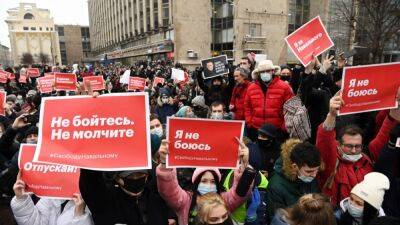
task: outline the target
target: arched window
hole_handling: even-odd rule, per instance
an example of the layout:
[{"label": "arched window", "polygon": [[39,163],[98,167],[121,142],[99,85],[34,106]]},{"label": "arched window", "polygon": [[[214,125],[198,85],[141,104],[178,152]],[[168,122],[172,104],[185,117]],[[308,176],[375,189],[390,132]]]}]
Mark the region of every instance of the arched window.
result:
[{"label": "arched window", "polygon": [[24,19],[34,19],[34,17],[31,13],[27,13],[24,15]]}]

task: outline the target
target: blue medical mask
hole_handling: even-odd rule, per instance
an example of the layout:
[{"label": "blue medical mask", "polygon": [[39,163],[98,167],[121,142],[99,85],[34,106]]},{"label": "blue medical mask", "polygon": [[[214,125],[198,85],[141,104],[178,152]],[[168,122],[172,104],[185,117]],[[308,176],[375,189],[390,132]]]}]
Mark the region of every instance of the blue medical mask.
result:
[{"label": "blue medical mask", "polygon": [[267,72],[264,72],[260,74],[260,77],[263,82],[267,82],[271,81],[272,77],[272,74]]},{"label": "blue medical mask", "polygon": [[209,193],[216,193],[217,191],[216,185],[214,184],[209,184],[199,183],[197,191],[202,195]]},{"label": "blue medical mask", "polygon": [[305,183],[311,183],[315,178],[311,176],[307,176],[299,175],[298,178]]},{"label": "blue medical mask", "polygon": [[353,203],[349,200],[348,200],[349,202],[348,207],[348,211],[350,215],[354,218],[362,218],[363,216],[363,208],[361,208],[352,204]]}]

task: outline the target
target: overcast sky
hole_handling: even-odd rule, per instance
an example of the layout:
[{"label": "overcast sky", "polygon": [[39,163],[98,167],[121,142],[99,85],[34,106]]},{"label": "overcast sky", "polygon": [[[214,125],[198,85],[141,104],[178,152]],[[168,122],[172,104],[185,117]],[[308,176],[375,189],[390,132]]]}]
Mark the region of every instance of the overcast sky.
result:
[{"label": "overcast sky", "polygon": [[8,27],[4,20],[8,17],[7,10],[10,8],[18,7],[20,2],[29,3],[36,3],[38,8],[42,8],[49,9],[51,15],[54,19],[55,24],[60,24],[89,25],[88,11],[87,0],[0,0],[0,44],[10,47],[10,43],[8,35]]}]

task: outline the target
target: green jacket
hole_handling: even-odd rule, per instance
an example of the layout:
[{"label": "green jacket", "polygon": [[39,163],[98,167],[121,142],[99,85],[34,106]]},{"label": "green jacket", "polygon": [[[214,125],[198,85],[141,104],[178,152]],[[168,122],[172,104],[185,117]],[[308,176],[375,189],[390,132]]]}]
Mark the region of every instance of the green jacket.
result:
[{"label": "green jacket", "polygon": [[267,196],[266,194],[267,202],[267,216],[270,220],[273,217],[277,209],[289,207],[297,202],[299,198],[305,194],[319,192],[317,182],[315,178],[311,183],[306,183],[301,181],[297,177],[290,179],[284,175],[283,170],[283,162],[281,156],[276,162],[274,168],[275,172],[271,179],[269,180],[269,184],[267,188]]}]

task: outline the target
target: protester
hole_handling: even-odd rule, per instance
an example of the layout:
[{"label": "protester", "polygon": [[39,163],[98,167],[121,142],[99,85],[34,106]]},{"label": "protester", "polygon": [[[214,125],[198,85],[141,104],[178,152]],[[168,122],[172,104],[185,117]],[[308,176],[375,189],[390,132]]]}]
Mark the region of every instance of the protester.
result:
[{"label": "protester", "polygon": [[164,139],[159,150],[161,164],[157,168],[157,180],[158,190],[161,196],[174,211],[178,217],[179,224],[188,224],[194,222],[195,216],[198,212],[195,207],[197,202],[198,197],[208,193],[218,193],[226,201],[229,212],[232,212],[245,201],[248,194],[244,194],[243,196],[239,196],[237,192],[237,187],[250,191],[250,186],[243,187],[241,176],[248,163],[248,149],[242,142],[239,154],[242,159],[242,163],[239,169],[235,170],[233,187],[227,192],[221,192],[221,172],[217,169],[198,168],[193,172],[192,181],[193,185],[191,191],[186,191],[181,188],[178,183],[176,169],[167,169],[165,165],[168,152],[168,142]]},{"label": "protester", "polygon": [[207,118],[208,113],[209,109],[209,108],[205,103],[205,101],[204,96],[199,95],[195,97],[191,100],[193,111],[196,117],[199,118]]},{"label": "protester", "polygon": [[318,194],[307,194],[300,198],[296,204],[291,207],[284,209],[278,210],[276,214],[271,223],[271,225],[336,225],[335,219],[333,215],[333,211],[332,207],[329,202],[329,199],[322,195]]},{"label": "protester", "polygon": [[202,225],[218,224],[225,225],[234,225],[229,217],[229,209],[225,201],[219,194],[213,193],[208,193],[198,197],[197,203],[198,211],[197,215],[195,219],[195,224]]},{"label": "protester", "polygon": [[247,90],[244,107],[245,109],[245,118],[248,129],[248,135],[252,140],[256,140],[257,136],[257,131],[264,123],[269,123],[282,130],[286,130],[284,125],[283,108],[284,103],[294,95],[289,85],[283,81],[277,76],[273,74],[280,69],[278,66],[274,66],[271,60],[265,60],[260,62],[256,69],[253,72],[257,78],[255,82],[250,85]]},{"label": "protester", "polygon": [[18,225],[90,225],[94,224],[90,212],[87,207],[80,194],[75,194],[72,200],[69,201],[46,198],[41,198],[35,205],[30,196],[25,192],[26,184],[20,179],[17,180],[13,187],[15,194],[11,202],[11,208]]},{"label": "protester", "polygon": [[276,162],[274,168],[275,172],[269,182],[267,190],[267,197],[268,215],[270,219],[275,213],[277,209],[289,207],[296,203],[302,195],[306,194],[319,192],[316,177],[321,168],[321,157],[319,152],[316,147],[308,143],[303,143],[299,140],[294,139],[290,139],[282,145],[281,157]]},{"label": "protester", "polygon": [[381,207],[384,197],[385,191],[389,189],[390,183],[388,178],[384,175],[380,173],[375,172],[371,172],[365,176],[363,181],[353,187],[351,191],[350,197],[345,199],[340,202],[340,210],[335,214],[338,219],[338,225],[355,225],[353,224],[368,225],[374,218],[386,215]]},{"label": "protester", "polygon": [[171,94],[167,89],[163,88],[159,90],[160,94],[160,95],[157,100],[157,105],[154,112],[158,115],[159,119],[162,124],[166,124],[166,120],[168,116],[171,116],[176,113],[177,107],[174,103],[173,99],[171,96]]},{"label": "protester", "polygon": [[388,143],[384,146],[375,165],[375,171],[383,174],[389,178],[390,184],[390,188],[386,192],[384,197],[384,201],[382,207],[384,210],[386,215],[395,217],[400,218],[400,169],[399,165],[400,161],[400,150],[399,146],[396,146],[397,140],[400,136],[400,126],[398,123],[395,128],[390,131],[390,139]]},{"label": "protester", "polygon": [[244,69],[240,67],[236,69],[234,73],[234,77],[236,84],[233,90],[231,99],[230,101],[229,110],[233,112],[234,114],[234,119],[237,120],[243,120],[245,119],[244,112],[244,103],[247,90],[247,89],[250,84],[248,80],[249,76],[249,70],[245,69]]},{"label": "protester", "polygon": [[[369,157],[363,153],[363,132],[359,127],[352,125],[348,125],[340,130],[338,135],[339,141],[336,140],[335,125],[336,116],[344,102],[338,92],[330,101],[330,105],[329,112],[324,122],[319,126],[317,134],[317,147],[320,151],[325,165],[325,170],[320,173],[319,182],[320,187],[324,193],[331,198],[332,204],[337,205],[340,201],[349,196],[351,190],[356,184],[361,182],[365,175],[373,171],[372,163]],[[373,141],[368,144],[368,149],[375,160],[385,143],[389,140],[389,131],[398,123],[399,113],[400,109],[391,109],[389,114],[384,121],[378,133]]]},{"label": "protester", "polygon": [[229,120],[233,119],[233,117],[232,113],[227,113],[226,110],[224,103],[219,101],[214,101],[210,106],[209,116],[207,116],[211,119],[218,120]]},{"label": "protester", "polygon": [[157,116],[158,115],[152,114],[150,116],[150,130],[151,134],[155,134],[156,135],[160,138],[162,138],[164,136],[164,132],[163,127],[160,121]]}]

